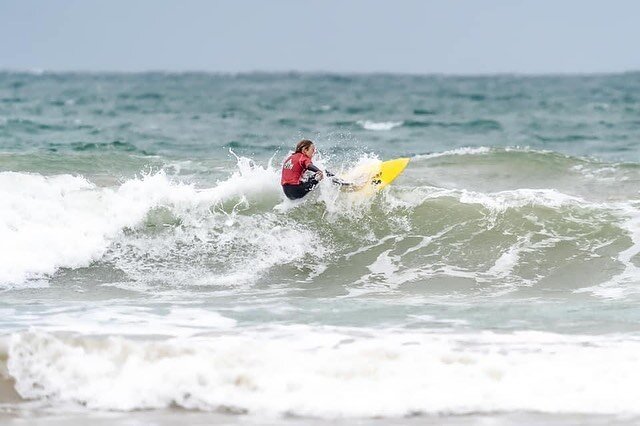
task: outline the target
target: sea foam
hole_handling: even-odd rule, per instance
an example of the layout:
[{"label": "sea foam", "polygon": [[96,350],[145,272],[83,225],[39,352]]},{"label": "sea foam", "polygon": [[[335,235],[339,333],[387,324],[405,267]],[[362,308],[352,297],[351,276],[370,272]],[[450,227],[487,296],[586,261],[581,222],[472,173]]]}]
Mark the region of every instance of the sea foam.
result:
[{"label": "sea foam", "polygon": [[432,332],[296,326],[287,326],[206,337],[160,341],[141,341],[118,337],[96,338],[32,331],[13,334],[8,344],[8,372],[16,381],[15,387],[22,397],[83,404],[90,409],[131,410],[168,407],[174,405],[190,409],[209,410],[221,409],[267,416],[293,415],[326,418],[355,417],[394,417],[418,414],[464,413],[487,413],[505,411],[535,411],[547,413],[613,414],[617,413],[640,414],[633,390],[640,379],[640,365],[636,355],[640,349],[640,341],[631,337],[563,335],[541,332],[446,334]]},{"label": "sea foam", "polygon": [[356,122],[365,130],[382,131],[386,131],[401,126],[403,123],[403,121],[378,122],[366,120]]},{"label": "sea foam", "polygon": [[[131,228],[140,225],[151,210],[157,207],[168,207],[175,214],[191,220],[207,216],[212,207],[233,198],[242,203],[247,197],[280,196],[276,172],[270,167],[258,167],[247,158],[238,158],[238,169],[229,178],[208,189],[198,189],[193,185],[173,181],[162,172],[129,180],[117,187],[100,187],[79,176],[66,175],[46,176],[35,174],[8,172],[0,172],[0,196],[3,200],[0,211],[0,285],[6,286],[25,285],[40,285],[40,278],[52,274],[60,267],[75,268],[88,265],[102,257],[107,249],[125,228]],[[194,210],[201,211],[200,215],[190,214]]]}]

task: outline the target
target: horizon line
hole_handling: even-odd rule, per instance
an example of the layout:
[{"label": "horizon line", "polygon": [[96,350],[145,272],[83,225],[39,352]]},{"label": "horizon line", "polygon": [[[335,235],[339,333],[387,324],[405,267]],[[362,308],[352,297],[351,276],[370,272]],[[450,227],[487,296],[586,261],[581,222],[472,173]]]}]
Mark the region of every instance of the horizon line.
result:
[{"label": "horizon line", "polygon": [[572,76],[579,77],[617,75],[640,73],[640,68],[616,71],[559,71],[537,72],[509,71],[483,72],[411,72],[389,71],[338,71],[316,70],[251,70],[233,71],[188,69],[184,70],[166,70],[158,69],[136,70],[111,70],[89,69],[47,69],[35,68],[0,68],[0,73],[7,74],[29,74],[33,75],[76,74],[111,75],[134,75],[155,74],[178,75],[198,74],[226,76],[251,75],[325,75],[348,76],[388,76],[443,77],[526,77],[568,77]]}]

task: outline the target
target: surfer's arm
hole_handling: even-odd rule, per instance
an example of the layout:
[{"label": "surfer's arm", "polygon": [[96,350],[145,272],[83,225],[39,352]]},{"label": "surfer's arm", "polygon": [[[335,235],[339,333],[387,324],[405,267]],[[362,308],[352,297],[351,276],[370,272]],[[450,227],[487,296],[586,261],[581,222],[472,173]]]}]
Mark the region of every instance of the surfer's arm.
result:
[{"label": "surfer's arm", "polygon": [[322,171],[315,166],[316,165],[310,164],[307,166],[307,170],[317,173]]},{"label": "surfer's arm", "polygon": [[307,170],[312,172],[316,173],[317,180],[322,180],[322,179],[324,176],[324,172],[323,172],[318,168],[312,164],[311,163],[307,166]]},{"label": "surfer's arm", "polygon": [[339,185],[343,187],[350,187],[354,186],[354,184],[349,182],[346,182],[339,178],[335,177],[330,181],[333,183],[337,185]]},{"label": "surfer's arm", "polygon": [[317,173],[318,172],[326,174],[329,177],[333,177],[332,182],[335,184],[343,186],[351,186],[354,184],[347,182],[346,182],[341,179],[335,177],[335,174],[332,173],[327,170],[323,172],[315,166],[312,164],[307,165],[307,170]]},{"label": "surfer's arm", "polygon": [[336,175],[330,172],[331,171],[326,170],[323,172],[315,166],[312,164],[310,164],[307,168],[307,170],[309,170],[313,172],[321,172],[325,174],[325,175],[329,177],[333,177]]}]

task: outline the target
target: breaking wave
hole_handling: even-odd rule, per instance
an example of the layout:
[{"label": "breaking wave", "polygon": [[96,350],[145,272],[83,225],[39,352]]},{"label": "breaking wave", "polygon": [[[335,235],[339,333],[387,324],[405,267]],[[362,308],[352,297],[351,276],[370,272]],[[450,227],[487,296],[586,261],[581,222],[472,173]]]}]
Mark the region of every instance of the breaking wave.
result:
[{"label": "breaking wave", "polygon": [[[0,194],[5,202],[1,210],[2,263],[0,267],[0,283],[6,287],[42,286],[60,270],[102,265],[124,273],[127,281],[144,285],[197,286],[252,286],[268,275],[284,283],[297,281],[303,263],[316,280],[330,280],[346,265],[350,265],[351,293],[401,289],[404,284],[422,283],[427,293],[432,282],[455,277],[458,286],[473,292],[499,294],[525,288],[556,288],[568,291],[588,291],[608,297],[636,292],[634,285],[640,277],[636,265],[640,247],[638,203],[630,192],[608,202],[596,196],[598,189],[592,181],[589,193],[564,193],[561,187],[519,188],[485,192],[476,178],[469,189],[447,188],[446,182],[423,182],[420,177],[441,167],[440,178],[475,159],[487,158],[510,172],[513,158],[538,156],[552,163],[562,160],[562,179],[591,173],[604,190],[610,185],[637,181],[637,167],[609,164],[608,176],[597,175],[603,165],[542,153],[500,151],[476,148],[414,157],[411,167],[396,184],[372,199],[356,193],[342,193],[327,181],[301,204],[285,200],[278,185],[278,170],[271,165],[260,165],[240,156],[235,172],[209,189],[175,180],[162,172],[131,179],[115,187],[101,187],[80,176],[62,175],[49,176],[10,172],[0,173]],[[494,174],[502,169],[493,165]],[[575,278],[568,283],[567,273]]]}]

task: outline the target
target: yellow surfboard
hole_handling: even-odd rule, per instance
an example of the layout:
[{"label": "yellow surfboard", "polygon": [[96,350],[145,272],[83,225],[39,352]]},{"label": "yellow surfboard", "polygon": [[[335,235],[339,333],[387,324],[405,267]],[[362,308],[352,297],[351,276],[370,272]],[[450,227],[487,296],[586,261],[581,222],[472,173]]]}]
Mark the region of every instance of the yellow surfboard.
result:
[{"label": "yellow surfboard", "polygon": [[386,161],[375,160],[359,166],[341,176],[342,181],[353,183],[353,185],[343,187],[344,190],[358,192],[373,193],[382,189],[388,185],[400,175],[406,167],[411,158],[399,158]]}]

